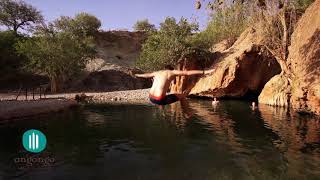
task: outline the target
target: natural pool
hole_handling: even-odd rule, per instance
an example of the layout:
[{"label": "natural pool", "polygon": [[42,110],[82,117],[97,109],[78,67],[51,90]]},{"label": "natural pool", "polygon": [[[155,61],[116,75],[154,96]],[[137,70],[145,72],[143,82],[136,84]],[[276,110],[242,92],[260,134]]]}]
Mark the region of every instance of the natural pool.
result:
[{"label": "natural pool", "polygon": [[[289,114],[285,109],[265,106],[260,106],[258,110],[252,110],[247,102],[235,101],[224,101],[213,107],[209,101],[190,100],[172,105],[162,109],[149,105],[91,105],[64,112],[10,122],[2,123],[0,127],[0,180],[11,179],[58,179],[101,179],[120,180],[124,179],[133,180],[137,179],[150,180],[193,179],[197,180],[210,179],[320,179],[320,121],[314,117]],[[23,148],[21,142],[22,133],[29,129],[38,129],[45,133],[48,139],[47,149],[39,154],[29,154]],[[20,159],[25,158],[26,162]]]}]

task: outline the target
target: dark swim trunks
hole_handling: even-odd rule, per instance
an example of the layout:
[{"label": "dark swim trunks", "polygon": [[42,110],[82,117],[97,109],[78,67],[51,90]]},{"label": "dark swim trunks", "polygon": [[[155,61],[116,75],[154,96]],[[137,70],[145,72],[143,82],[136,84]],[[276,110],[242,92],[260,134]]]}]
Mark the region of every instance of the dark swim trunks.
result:
[{"label": "dark swim trunks", "polygon": [[160,105],[166,105],[179,101],[179,99],[175,94],[171,94],[161,97],[157,97],[150,94],[149,95],[150,101],[155,104]]}]

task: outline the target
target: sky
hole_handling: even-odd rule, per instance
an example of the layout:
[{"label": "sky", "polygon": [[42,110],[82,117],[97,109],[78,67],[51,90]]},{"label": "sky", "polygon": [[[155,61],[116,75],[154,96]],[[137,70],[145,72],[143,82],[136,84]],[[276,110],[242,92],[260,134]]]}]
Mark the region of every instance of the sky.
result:
[{"label": "sky", "polygon": [[51,21],[62,15],[67,16],[73,16],[80,12],[87,12],[94,15],[100,19],[102,23],[102,29],[106,31],[109,30],[115,30],[124,29],[131,30],[136,21],[147,18],[151,23],[157,26],[168,16],[174,17],[177,19],[184,17],[189,20],[196,19],[200,25],[200,29],[204,29],[207,23],[208,16],[204,9],[198,10],[195,9],[195,0],[23,0],[26,2],[34,6],[41,11],[47,21]]}]

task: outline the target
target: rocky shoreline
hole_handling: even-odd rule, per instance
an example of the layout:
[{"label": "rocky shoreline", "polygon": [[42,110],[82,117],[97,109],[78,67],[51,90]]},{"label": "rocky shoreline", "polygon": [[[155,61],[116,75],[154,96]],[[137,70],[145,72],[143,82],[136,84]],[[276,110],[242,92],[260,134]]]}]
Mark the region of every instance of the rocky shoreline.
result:
[{"label": "rocky shoreline", "polygon": [[90,93],[74,93],[58,94],[46,95],[46,99],[39,99],[40,96],[36,95],[34,101],[32,96],[28,95],[27,99],[30,100],[24,100],[26,96],[21,96],[15,101],[16,95],[12,94],[0,94],[0,120],[4,120],[11,119],[20,118],[42,114],[47,113],[55,112],[69,108],[78,105],[78,102],[74,99],[78,95],[79,97],[83,96],[85,101],[96,103],[129,104],[150,104],[148,97],[148,93],[149,89],[141,89],[137,90],[117,91],[112,92]]},{"label": "rocky shoreline", "polygon": [[120,91],[106,92],[86,93],[79,93],[61,94],[53,95],[49,96],[54,98],[61,97],[68,99],[77,99],[76,96],[82,100],[84,100],[88,102],[99,103],[141,103],[146,104],[144,103],[149,103],[149,100],[148,95],[149,89],[140,89],[136,90],[130,90]]}]

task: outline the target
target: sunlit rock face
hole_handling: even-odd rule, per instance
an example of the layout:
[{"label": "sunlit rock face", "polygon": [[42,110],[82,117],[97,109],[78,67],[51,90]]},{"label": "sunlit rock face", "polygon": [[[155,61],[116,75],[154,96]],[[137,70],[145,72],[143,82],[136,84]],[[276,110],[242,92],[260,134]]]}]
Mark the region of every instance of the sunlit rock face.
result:
[{"label": "sunlit rock face", "polygon": [[297,27],[292,36],[292,40],[291,45],[289,49],[289,64],[294,75],[291,102],[293,107],[299,110],[306,111],[310,111],[315,113],[320,114],[320,0],[318,0],[310,6],[299,21]]},{"label": "sunlit rock face", "polygon": [[[210,75],[203,77],[185,77],[177,78],[176,82],[172,86],[171,90],[178,91],[183,91],[189,88],[191,89],[190,94],[192,95],[206,97],[229,97],[240,98],[249,95],[258,96],[266,83],[275,75],[280,73],[280,67],[276,60],[272,57],[267,55],[261,51],[261,35],[260,37],[254,28],[247,29],[231,47],[222,51],[215,51],[212,59],[211,66],[206,68],[214,68],[215,72]],[[192,61],[179,65],[179,69],[184,69],[188,70],[193,69],[200,69],[201,67],[196,67]]]},{"label": "sunlit rock face", "polygon": [[290,84],[288,80],[283,74],[280,74],[275,76],[266,84],[259,97],[259,102],[265,104],[269,105],[284,106],[288,106],[290,103],[290,96],[291,88]]},{"label": "sunlit rock face", "polygon": [[125,67],[133,68],[140,54],[143,42],[145,41],[147,37],[146,33],[142,32],[117,31],[108,31],[106,32],[99,32],[96,36],[97,48],[98,54],[98,58],[90,62],[87,66],[87,70],[92,71],[106,70],[118,68]]},{"label": "sunlit rock face", "polygon": [[73,91],[92,91],[96,92],[101,91],[106,91],[129,90],[147,88],[151,87],[151,81],[147,79],[136,78],[133,73],[144,73],[134,68],[136,61],[140,54],[143,43],[147,37],[146,33],[142,32],[116,31],[108,31],[106,32],[98,32],[95,37],[97,48],[97,58],[90,61],[86,67],[86,72],[81,75],[78,79],[69,84],[69,89]]},{"label": "sunlit rock face", "polygon": [[291,74],[288,75],[284,74],[288,77],[292,77],[289,84],[288,78],[284,76],[277,76],[268,82],[261,94],[259,98],[260,103],[279,106],[285,106],[289,105],[299,111],[320,114],[320,0],[317,0],[309,7],[299,21],[292,35],[291,44],[289,48],[289,53],[287,65],[288,65]]}]

